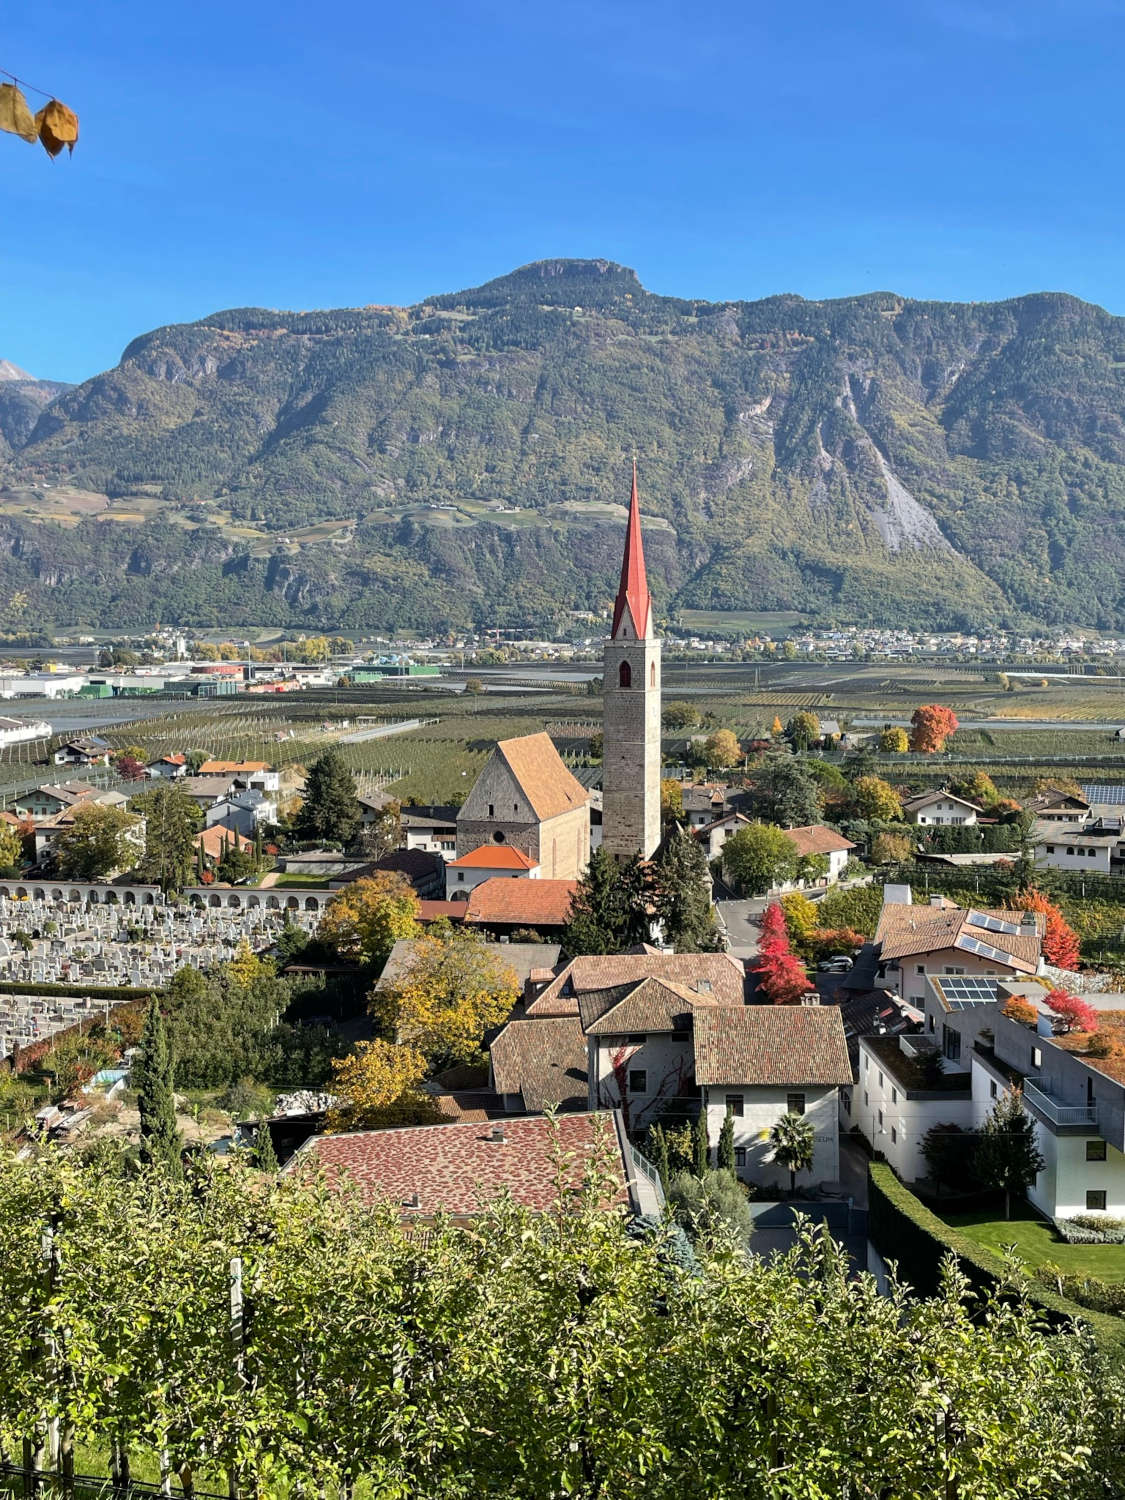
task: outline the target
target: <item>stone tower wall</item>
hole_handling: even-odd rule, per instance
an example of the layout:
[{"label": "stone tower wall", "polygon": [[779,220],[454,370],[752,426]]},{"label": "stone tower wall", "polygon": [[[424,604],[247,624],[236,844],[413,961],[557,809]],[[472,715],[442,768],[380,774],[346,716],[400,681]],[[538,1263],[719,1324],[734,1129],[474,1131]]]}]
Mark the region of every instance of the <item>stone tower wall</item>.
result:
[{"label": "stone tower wall", "polygon": [[[637,854],[646,859],[654,852],[661,838],[660,788],[661,754],[661,642],[652,639],[608,641],[604,653],[603,846],[614,857],[624,861]],[[621,664],[629,666],[630,686],[620,686]]]}]

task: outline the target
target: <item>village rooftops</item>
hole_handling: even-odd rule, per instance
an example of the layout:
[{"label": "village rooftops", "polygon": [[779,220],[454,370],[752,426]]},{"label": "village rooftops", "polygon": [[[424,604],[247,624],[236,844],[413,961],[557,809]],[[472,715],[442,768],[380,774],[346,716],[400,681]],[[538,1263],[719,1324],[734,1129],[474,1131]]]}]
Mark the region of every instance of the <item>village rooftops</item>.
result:
[{"label": "village rooftops", "polygon": [[[648,977],[662,978],[687,993],[701,999],[709,998],[722,1005],[744,1004],[746,987],[745,971],[737,959],[726,953],[672,954],[650,950],[614,955],[591,955],[574,958],[529,1005],[526,1012],[530,1016],[561,1014],[579,1015],[580,996],[594,992],[627,991]],[[607,998],[602,1011],[612,1002]]]},{"label": "village rooftops", "polygon": [[718,1004],[712,991],[690,990],[671,981],[649,976],[629,985],[620,985],[609,989],[587,992],[579,996],[579,1014],[583,1028],[589,1035],[600,1036],[661,1032],[684,1032],[690,1028],[693,1011],[696,1006],[714,1006]]},{"label": "village rooftops", "polygon": [[574,1016],[511,1020],[491,1042],[490,1051],[493,1084],[499,1095],[519,1095],[524,1110],[536,1112],[551,1108],[566,1110],[585,1109],[588,1097],[587,1046],[580,1022]]},{"label": "village rooftops", "polygon": [[977,814],[983,811],[982,805],[959,796],[945,789],[924,791],[903,801],[902,806],[904,812],[915,812],[940,802],[953,802]]},{"label": "village rooftops", "polygon": [[620,1112],[566,1113],[553,1122],[541,1116],[512,1118],[492,1125],[473,1123],[391,1129],[312,1137],[291,1161],[287,1170],[295,1170],[309,1158],[323,1170],[331,1187],[349,1177],[369,1202],[389,1201],[404,1220],[425,1219],[444,1213],[460,1218],[473,1217],[505,1192],[523,1207],[542,1213],[555,1206],[559,1171],[568,1187],[577,1190],[598,1149],[604,1149],[615,1188],[606,1206],[636,1213],[659,1212],[663,1199],[658,1187],[635,1168]]},{"label": "village rooftops", "polygon": [[826,855],[835,852],[842,852],[856,848],[854,842],[844,837],[835,830],[823,825],[809,825],[782,830],[794,845],[798,856]]},{"label": "village rooftops", "polygon": [[270,763],[257,761],[240,761],[208,760],[199,765],[199,776],[209,776],[246,775],[265,772],[272,769]]},{"label": "village rooftops", "polygon": [[488,844],[480,847],[458,858],[446,862],[448,868],[474,868],[507,869],[522,871],[529,871],[537,868],[537,862],[512,845]]},{"label": "village rooftops", "polygon": [[[526,983],[535,970],[545,967],[552,968],[558,961],[560,950],[558,944],[479,942],[479,950],[512,970],[521,986]],[[418,954],[428,946],[418,939],[399,939],[394,944],[374,989],[379,993],[395,988],[409,976],[418,961]],[[465,903],[447,903],[464,913]]]},{"label": "village rooftops", "polygon": [[546,927],[561,928],[569,921],[572,902],[578,884],[576,880],[545,879],[519,880],[499,876],[487,879],[475,887],[469,895],[465,920],[479,925],[513,925],[535,929]]},{"label": "village rooftops", "polygon": [[884,902],[875,936],[882,963],[949,949],[956,949],[1031,974],[1037,973],[1045,922],[1043,914],[1002,909],[964,909],[939,897],[940,904],[920,905]]},{"label": "village rooftops", "polygon": [[702,1086],[745,1085],[783,1087],[802,1084],[824,1086],[852,1084],[853,1075],[839,1009],[831,1006],[797,1006],[757,1005],[744,1007],[713,1007],[695,1009],[693,1032],[696,1082]]}]

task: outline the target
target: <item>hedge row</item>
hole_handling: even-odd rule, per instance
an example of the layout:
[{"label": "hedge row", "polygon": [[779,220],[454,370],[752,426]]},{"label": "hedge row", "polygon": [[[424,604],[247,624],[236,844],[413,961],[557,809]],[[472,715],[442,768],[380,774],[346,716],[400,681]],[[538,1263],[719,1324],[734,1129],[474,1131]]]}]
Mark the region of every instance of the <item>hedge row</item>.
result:
[{"label": "hedge row", "polygon": [[39,996],[57,996],[75,998],[89,998],[102,1001],[113,1002],[146,999],[153,994],[164,994],[163,987],[140,988],[127,986],[97,986],[74,983],[26,983],[0,982],[0,994]]},{"label": "hedge row", "polygon": [[[1004,1280],[1003,1261],[932,1213],[901,1183],[889,1166],[874,1162],[868,1167],[869,1189],[868,1232],[871,1241],[885,1261],[896,1263],[900,1275],[921,1296],[932,1296],[938,1291],[942,1259],[950,1252],[955,1254],[973,1289],[983,1294],[992,1290]],[[1075,1321],[1084,1323],[1092,1332],[1103,1355],[1118,1362],[1125,1357],[1125,1319],[1087,1309],[1044,1288],[1036,1287],[1028,1299],[1041,1310],[1050,1327],[1061,1328]]]}]

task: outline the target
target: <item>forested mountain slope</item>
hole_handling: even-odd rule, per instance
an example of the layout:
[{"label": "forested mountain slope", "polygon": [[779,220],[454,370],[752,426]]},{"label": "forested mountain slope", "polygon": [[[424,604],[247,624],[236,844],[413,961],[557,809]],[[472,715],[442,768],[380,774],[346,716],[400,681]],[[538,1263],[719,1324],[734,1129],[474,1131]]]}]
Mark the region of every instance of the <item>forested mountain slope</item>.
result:
[{"label": "forested mountain slope", "polygon": [[418,305],[290,314],[247,308],[152,332],[132,342],[116,368],[56,397],[33,421],[0,413],[0,582],[38,599],[44,577],[56,584],[41,605],[54,620],[151,618],[365,626],[547,620],[561,607],[601,607],[612,591],[620,544],[627,457],[637,449],[659,606],[802,610],[837,619],[938,625],[1030,620],[1125,626],[1125,321],[1064,294],[1037,294],[998,304],[920,303],[885,293],[818,303],[790,296],[721,305],[651,295],[629,270],[605,261],[551,261]]}]

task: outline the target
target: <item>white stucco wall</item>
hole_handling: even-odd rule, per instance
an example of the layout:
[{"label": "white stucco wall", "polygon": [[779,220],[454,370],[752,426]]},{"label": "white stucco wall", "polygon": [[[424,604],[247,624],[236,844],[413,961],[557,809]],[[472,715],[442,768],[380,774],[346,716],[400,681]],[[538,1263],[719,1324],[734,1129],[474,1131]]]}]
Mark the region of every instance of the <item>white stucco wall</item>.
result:
[{"label": "white stucco wall", "polygon": [[942,800],[928,805],[914,816],[913,821],[920,826],[974,826],[977,822],[977,812],[956,802]]},{"label": "white stucco wall", "polygon": [[927,1167],[920,1148],[927,1131],[936,1124],[951,1123],[966,1129],[972,1128],[974,1112],[967,1079],[965,1094],[943,1094],[933,1098],[909,1097],[905,1088],[893,1077],[885,1063],[861,1041],[859,1052],[859,1081],[852,1091],[851,1123],[859,1126],[875,1150],[881,1151],[903,1181],[913,1182],[927,1176]]},{"label": "white stucco wall", "polygon": [[1083,842],[1081,831],[1060,831],[1049,834],[1035,849],[1035,861],[1038,866],[1062,870],[1074,870],[1088,873],[1111,874],[1111,854],[1116,845],[1108,842]]},{"label": "white stucco wall", "polygon": [[446,900],[453,900],[466,896],[478,885],[491,878],[539,878],[540,871],[537,865],[531,870],[514,870],[509,867],[493,868],[475,866],[458,869],[449,864],[446,868]]},{"label": "white stucco wall", "polygon": [[[588,1037],[589,1104],[591,1109],[625,1107],[628,1130],[634,1131],[651,1123],[666,1103],[691,1087],[694,1075],[694,1057],[691,1031],[679,1033],[649,1033],[643,1042],[629,1040],[624,1037]],[[615,1073],[614,1060],[619,1053],[626,1073],[642,1069],[646,1075],[643,1093],[626,1089],[627,1097],[623,1102]]]},{"label": "white stucco wall", "polygon": [[926,975],[958,974],[975,975],[993,974],[1000,978],[1025,978],[1029,977],[997,962],[972,953],[953,948],[949,948],[903,958],[885,966],[886,982],[908,1001],[923,1009],[928,990]]},{"label": "white stucco wall", "polygon": [[709,1087],[703,1091],[708,1113],[708,1130],[713,1160],[726,1114],[728,1095],[740,1095],[743,1100],[743,1115],[734,1119],[734,1146],[745,1150],[745,1162],[737,1171],[742,1180],[759,1184],[776,1183],[787,1191],[790,1174],[773,1159],[768,1137],[770,1129],[787,1111],[789,1093],[802,1093],[805,1097],[805,1116],[812,1123],[815,1134],[814,1162],[811,1172],[797,1174],[797,1189],[839,1181],[839,1141],[837,1089],[794,1084],[791,1088],[766,1088],[747,1084]]}]

